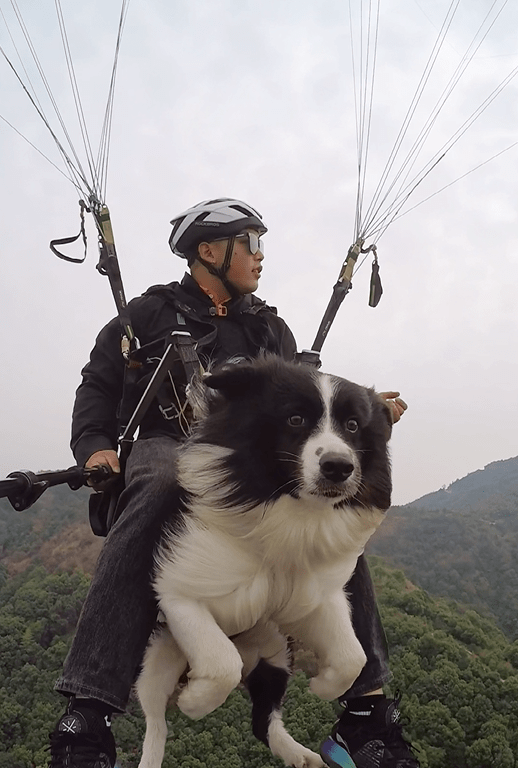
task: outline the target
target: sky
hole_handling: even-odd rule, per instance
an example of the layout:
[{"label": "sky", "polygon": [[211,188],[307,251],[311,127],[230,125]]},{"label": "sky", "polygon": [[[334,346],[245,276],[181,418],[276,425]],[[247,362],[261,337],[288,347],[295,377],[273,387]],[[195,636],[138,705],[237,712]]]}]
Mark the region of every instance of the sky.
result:
[{"label": "sky", "polygon": [[[359,72],[360,6],[368,13],[368,3],[320,0],[131,0],[120,51],[110,148],[107,194],[127,298],[141,294],[149,285],[181,279],[185,266],[168,249],[171,217],[201,200],[225,195],[246,200],[261,212],[267,227],[264,269],[258,292],[290,325],[301,349],[311,347],[341,265],[354,238],[358,168],[355,104],[363,91],[353,84]],[[518,214],[518,146],[503,152],[518,140],[518,77],[510,83],[411,195],[407,208],[435,195],[390,224],[377,244],[384,294],[377,308],[368,307],[370,255],[353,278],[353,287],[338,313],[322,351],[323,370],[381,390],[398,389],[410,407],[392,434],[394,504],[408,503],[494,461],[517,456]],[[17,131],[0,120],[0,317],[2,332],[0,478],[15,470],[60,469],[74,464],[68,445],[74,393],[98,331],[115,313],[108,281],[97,273],[96,237],[89,220],[89,253],[84,265],[68,264],[49,251],[49,240],[78,233],[78,193],[69,180],[20,137],[18,130],[64,172],[64,165],[50,136],[6,62],[0,63],[0,113]],[[368,150],[360,165],[365,175],[364,210],[375,193],[450,6],[450,0],[381,0]],[[413,168],[419,172],[518,64],[518,5],[499,0],[501,12],[443,107]],[[61,0],[77,80],[92,145],[97,147],[110,78],[120,6],[118,0]],[[393,168],[399,168],[455,72],[492,3],[488,0],[461,0]],[[53,1],[17,2],[77,152],[84,158]],[[14,58],[12,43],[0,16],[0,45]],[[19,41],[10,3],[0,0],[0,8]],[[22,61],[29,67],[28,50],[18,43]]]}]

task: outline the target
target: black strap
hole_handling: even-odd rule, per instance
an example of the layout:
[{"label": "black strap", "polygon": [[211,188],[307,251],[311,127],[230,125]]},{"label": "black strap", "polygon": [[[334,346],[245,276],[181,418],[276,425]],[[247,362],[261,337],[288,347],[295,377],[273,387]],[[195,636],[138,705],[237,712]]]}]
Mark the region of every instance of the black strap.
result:
[{"label": "black strap", "polygon": [[[94,204],[92,210],[97,225],[99,236],[99,261],[96,267],[99,273],[108,277],[117,309],[119,320],[122,328],[123,342],[122,349],[123,355],[128,363],[130,353],[136,346],[136,338],[131,323],[130,315],[126,299],[116,252],[109,211],[106,205]],[[128,345],[124,345],[124,336],[127,340]]]},{"label": "black strap", "polygon": [[[80,212],[80,230],[77,236],[57,239],[50,241],[50,249],[58,257],[69,262],[81,263],[85,261],[87,253],[87,239],[85,227],[85,212],[91,212],[94,217],[98,231],[100,256],[97,268],[101,274],[108,276],[122,330],[122,336],[121,347],[123,356],[127,364],[131,366],[130,353],[139,346],[132,327],[116,252],[109,211],[106,205],[102,205],[99,201],[92,197],[89,208],[83,200],[79,200]],[[67,256],[57,249],[56,246],[70,244],[76,241],[81,237],[84,245],[84,255],[81,259]]]},{"label": "black strap", "polygon": [[383,289],[379,272],[379,265],[376,252],[374,250],[374,259],[372,263],[369,297],[369,306],[376,307],[380,300],[383,293]]},{"label": "black strap", "polygon": [[194,375],[200,375],[201,367],[196,351],[194,341],[189,333],[175,331],[170,334],[170,338],[164,354],[133,413],[119,441],[122,446],[132,442],[137,428],[140,424],[144,415],[148,409],[150,404],[155,397],[163,382],[174,360],[180,357],[185,368],[188,384]]},{"label": "black strap", "polygon": [[[90,213],[90,208],[88,208],[83,200],[79,200],[80,212],[80,231],[76,236],[51,240],[49,245],[52,252],[60,258],[69,262],[78,263],[82,263],[85,261],[87,253],[87,239],[85,227],[85,219],[84,215],[85,211]],[[84,247],[84,254],[83,258],[74,258],[66,255],[57,250],[56,245],[66,245],[76,242],[81,236]]]},{"label": "black strap", "polygon": [[185,332],[177,332],[172,335],[178,353],[185,370],[186,375],[186,379],[188,383],[192,380],[194,376],[199,376],[201,372],[201,365],[196,350],[196,344],[189,333]]},{"label": "black strap", "polygon": [[132,448],[135,433],[155,396],[156,398],[173,362],[180,357],[184,365],[188,383],[194,375],[200,375],[202,371],[200,363],[196,353],[195,343],[190,334],[186,332],[173,331],[170,335],[168,344],[165,352],[119,440],[120,448],[119,458],[121,471],[118,482],[114,484],[99,499],[99,494],[93,494],[90,500],[90,520],[93,532],[97,535],[105,536],[119,517],[120,511],[117,503],[124,484],[124,472],[126,463]]},{"label": "black strap", "polygon": [[359,237],[355,243],[350,246],[346,259],[342,265],[338,279],[333,288],[333,292],[321,322],[311,349],[314,352],[320,352],[333,321],[343,300],[352,287],[352,276],[359,254],[373,252],[374,256],[370,288],[369,305],[375,307],[381,298],[382,290],[376,251],[376,245],[371,245],[363,249],[364,239]]}]

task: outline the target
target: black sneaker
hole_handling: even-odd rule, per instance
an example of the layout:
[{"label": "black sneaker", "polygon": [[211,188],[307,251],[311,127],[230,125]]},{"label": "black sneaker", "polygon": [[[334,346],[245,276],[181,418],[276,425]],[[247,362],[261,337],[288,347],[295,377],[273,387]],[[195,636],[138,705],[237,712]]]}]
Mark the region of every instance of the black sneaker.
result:
[{"label": "black sneaker", "polygon": [[419,763],[414,754],[411,746],[403,736],[400,721],[399,698],[392,700],[381,695],[364,697],[346,703],[347,709],[335,725],[331,735],[321,746],[321,757],[330,768],[419,768]]},{"label": "black sneaker", "polygon": [[96,710],[81,706],[72,697],[65,713],[59,721],[55,729],[50,735],[50,746],[51,758],[48,768],[114,768],[116,760],[116,749],[109,716],[104,716]]}]

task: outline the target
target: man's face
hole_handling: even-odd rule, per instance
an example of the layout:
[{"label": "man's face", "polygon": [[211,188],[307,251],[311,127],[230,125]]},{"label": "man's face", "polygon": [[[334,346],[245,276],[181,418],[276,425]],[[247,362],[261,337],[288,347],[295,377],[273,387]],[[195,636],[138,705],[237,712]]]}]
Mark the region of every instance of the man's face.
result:
[{"label": "man's face", "polygon": [[[251,253],[247,231],[252,232],[252,240],[259,239],[259,233],[254,230],[248,230],[241,235],[236,236],[234,246],[230,267],[227,273],[226,277],[240,294],[247,294],[252,293],[257,290],[264,256],[260,249],[254,254]],[[218,246],[218,262],[217,266],[222,266],[228,241],[226,241],[216,242],[210,244]]]}]

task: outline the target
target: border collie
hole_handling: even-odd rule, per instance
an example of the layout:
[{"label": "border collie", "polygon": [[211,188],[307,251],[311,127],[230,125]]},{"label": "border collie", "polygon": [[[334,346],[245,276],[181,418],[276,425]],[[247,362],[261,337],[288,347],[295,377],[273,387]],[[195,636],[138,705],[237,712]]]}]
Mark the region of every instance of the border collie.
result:
[{"label": "border collie", "polygon": [[136,689],[148,724],[139,768],[160,768],[167,735],[165,710],[181,676],[187,670],[187,683],[178,696],[177,705],[190,718],[201,718],[221,705],[243,679],[253,702],[253,733],[288,765],[304,768],[323,766],[321,757],[296,742],[284,729],[280,709],[291,667],[286,636],[293,637],[315,653],[320,669],[309,685],[314,693],[329,701],[343,694],[354,682],[367,660],[352,627],[349,606],[344,588],[353,573],[357,559],[390,505],[391,480],[387,444],[392,430],[389,408],[373,390],[272,356],[256,362],[222,367],[203,379],[207,387],[206,411],[180,453],[178,475],[184,494],[181,523],[167,530],[158,553],[154,585],[166,623],[151,639]]}]

